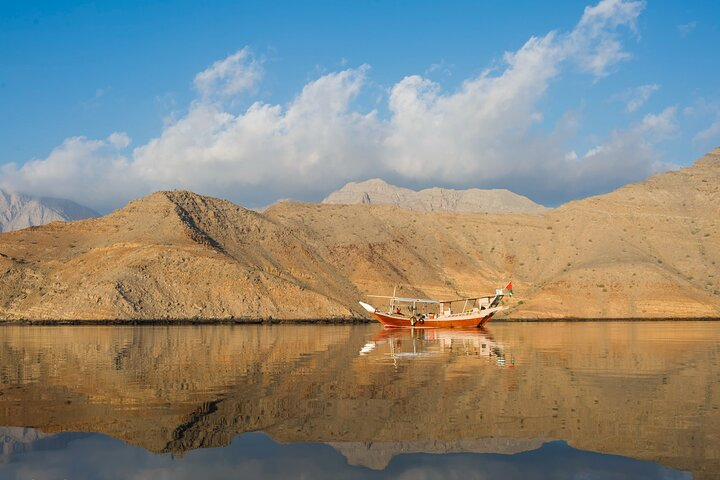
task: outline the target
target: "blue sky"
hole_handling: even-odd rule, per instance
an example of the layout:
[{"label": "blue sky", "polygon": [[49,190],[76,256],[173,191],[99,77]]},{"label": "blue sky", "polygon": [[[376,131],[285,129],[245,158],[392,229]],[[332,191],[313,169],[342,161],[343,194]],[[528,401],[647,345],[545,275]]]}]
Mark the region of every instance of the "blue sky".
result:
[{"label": "blue sky", "polygon": [[424,2],[416,1],[202,2],[1,2],[0,15],[0,187],[73,199],[104,212],[156,189],[187,188],[255,207],[286,197],[315,201],[348,181],[379,177],[408,187],[509,188],[548,205],[610,190],[660,171],[685,165],[720,143],[720,3],[705,1],[671,2],[607,0],[596,2]]}]

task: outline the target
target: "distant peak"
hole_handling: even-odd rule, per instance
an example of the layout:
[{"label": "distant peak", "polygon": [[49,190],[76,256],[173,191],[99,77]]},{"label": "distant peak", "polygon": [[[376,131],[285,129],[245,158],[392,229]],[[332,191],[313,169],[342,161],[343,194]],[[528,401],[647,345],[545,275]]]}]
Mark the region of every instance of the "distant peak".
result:
[{"label": "distant peak", "polygon": [[436,211],[452,211],[502,213],[518,213],[543,212],[546,208],[525,197],[504,189],[491,189],[486,190],[474,188],[465,190],[458,190],[433,187],[418,191],[392,185],[379,178],[375,178],[361,182],[351,182],[326,197],[322,203],[337,204],[372,204],[393,205],[410,210],[427,212]]},{"label": "distant peak", "polygon": [[98,216],[97,212],[69,200],[46,197],[41,197],[0,189],[0,232],[18,230],[33,226],[37,226],[56,221],[68,221],[79,220]]}]

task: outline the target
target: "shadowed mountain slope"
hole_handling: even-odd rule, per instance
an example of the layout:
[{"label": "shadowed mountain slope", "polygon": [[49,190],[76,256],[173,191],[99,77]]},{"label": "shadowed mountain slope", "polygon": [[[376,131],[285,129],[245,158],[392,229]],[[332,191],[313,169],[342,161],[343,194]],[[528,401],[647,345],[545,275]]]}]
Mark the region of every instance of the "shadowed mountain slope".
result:
[{"label": "shadowed mountain slope", "polygon": [[602,196],[572,202],[543,215],[446,213],[422,214],[385,206],[361,205],[327,205],[320,208],[304,204],[280,204],[268,210],[265,216],[286,223],[296,230],[308,229],[307,237],[316,239],[318,250],[366,294],[388,294],[396,284],[405,286],[404,294],[446,297],[490,291],[512,278],[517,296],[509,302],[513,318],[659,318],[720,316],[720,149],[716,149],[691,167],[660,175]]},{"label": "shadowed mountain slope", "polygon": [[572,202],[542,214],[493,214],[450,212],[422,213],[384,205],[337,205],[282,202],[259,214],[225,201],[185,192],[158,192],[104,217],[65,224],[58,223],[0,235],[0,319],[31,319],[280,318],[284,319],[353,318],[362,315],[355,303],[364,294],[389,294],[397,284],[402,295],[450,297],[488,293],[512,279],[516,295],[507,301],[510,318],[720,318],[720,149],[716,149],[691,167],[660,175],[605,195]]},{"label": "shadowed mountain slope", "polygon": [[317,256],[296,234],[258,214],[225,201],[180,191],[154,193],[100,219],[51,225],[5,234],[0,239],[0,271],[4,272],[0,292],[0,316],[7,318],[53,319],[274,318],[350,317],[347,299],[357,297],[355,289],[330,265]]}]

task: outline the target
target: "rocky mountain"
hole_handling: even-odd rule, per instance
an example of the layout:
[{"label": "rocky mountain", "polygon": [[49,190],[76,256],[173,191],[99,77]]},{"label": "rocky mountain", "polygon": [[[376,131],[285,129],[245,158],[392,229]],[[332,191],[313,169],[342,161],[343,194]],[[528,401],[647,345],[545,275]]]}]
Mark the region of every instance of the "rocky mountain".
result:
[{"label": "rocky mountain", "polygon": [[720,149],[715,149],[689,168],[661,174],[637,184],[630,185],[609,194],[572,202],[541,215],[456,213],[416,213],[385,206],[279,204],[264,214],[287,224],[295,230],[306,229],[308,237],[315,238],[325,257],[366,294],[389,294],[395,285],[402,285],[406,295],[445,297],[492,290],[512,278],[516,295],[509,303],[511,318],[657,318],[720,317]]},{"label": "rocky mountain", "polygon": [[261,213],[252,212],[225,201],[185,192],[159,192],[134,202],[104,218],[57,224],[0,235],[0,318],[7,319],[259,319],[357,318],[365,315],[355,303],[365,294],[389,294],[397,284],[405,296],[448,297],[486,293],[512,279],[516,295],[508,301],[510,318],[720,318],[720,149],[716,149],[687,169],[666,173],[604,195],[573,202],[541,214],[497,214],[454,212],[416,212],[385,205],[343,205],[282,202]]},{"label": "rocky mountain", "polygon": [[540,205],[525,197],[504,189],[478,189],[458,190],[439,188],[432,188],[416,191],[388,184],[380,179],[373,179],[362,182],[352,182],[326,197],[322,203],[331,204],[365,204],[394,205],[408,210],[422,212],[439,212],[446,211],[500,213],[539,213],[547,210],[544,206]]},{"label": "rocky mountain", "polygon": [[131,203],[126,207],[101,218],[70,223],[55,223],[35,229],[7,233],[0,236],[0,271],[3,275],[0,291],[0,316],[8,318],[68,319],[259,318],[327,318],[352,316],[347,299],[357,296],[358,291],[329,264],[313,251],[293,232],[261,215],[225,201],[185,192],[158,192]]},{"label": "rocky mountain", "polygon": [[71,201],[53,198],[37,197],[9,192],[0,189],[0,232],[17,230],[40,225],[56,221],[69,221],[90,218],[100,216],[97,212]]}]

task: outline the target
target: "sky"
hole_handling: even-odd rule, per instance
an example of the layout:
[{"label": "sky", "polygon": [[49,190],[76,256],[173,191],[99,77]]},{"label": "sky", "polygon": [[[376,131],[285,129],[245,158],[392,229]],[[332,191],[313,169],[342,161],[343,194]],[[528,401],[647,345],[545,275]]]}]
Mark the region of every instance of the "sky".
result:
[{"label": "sky", "polygon": [[70,199],[104,213],[157,190],[187,189],[257,208],[283,198],[318,201],[347,182],[378,178],[409,188],[507,188],[549,206],[608,191],[660,172],[685,166],[720,144],[720,1],[610,0],[587,2],[365,0],[287,1],[7,1],[0,1],[0,189]]}]

